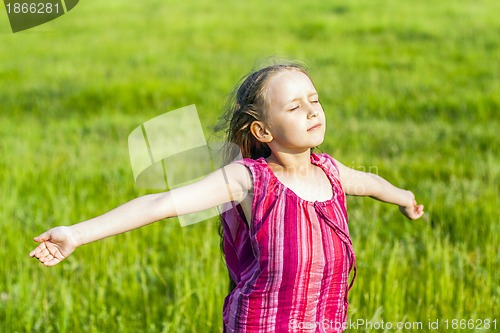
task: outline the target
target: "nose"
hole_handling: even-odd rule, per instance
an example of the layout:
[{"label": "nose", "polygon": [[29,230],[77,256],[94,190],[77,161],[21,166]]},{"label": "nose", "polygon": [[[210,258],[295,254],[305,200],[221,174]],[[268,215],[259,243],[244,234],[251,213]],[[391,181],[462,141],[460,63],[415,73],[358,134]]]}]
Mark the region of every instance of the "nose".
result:
[{"label": "nose", "polygon": [[319,113],[317,109],[314,106],[310,105],[309,106],[308,112],[307,116],[308,118],[317,117]]}]

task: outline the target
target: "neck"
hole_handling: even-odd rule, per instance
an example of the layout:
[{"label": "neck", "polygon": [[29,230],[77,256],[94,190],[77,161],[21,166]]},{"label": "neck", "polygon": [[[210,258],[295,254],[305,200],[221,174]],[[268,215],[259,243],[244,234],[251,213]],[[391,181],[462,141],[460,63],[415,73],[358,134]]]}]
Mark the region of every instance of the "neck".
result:
[{"label": "neck", "polygon": [[272,152],[270,156],[266,160],[268,164],[272,164],[280,168],[284,169],[284,171],[291,170],[298,170],[305,167],[309,167],[312,165],[310,159],[310,149],[308,149],[301,153],[293,153],[293,154],[282,152]]}]

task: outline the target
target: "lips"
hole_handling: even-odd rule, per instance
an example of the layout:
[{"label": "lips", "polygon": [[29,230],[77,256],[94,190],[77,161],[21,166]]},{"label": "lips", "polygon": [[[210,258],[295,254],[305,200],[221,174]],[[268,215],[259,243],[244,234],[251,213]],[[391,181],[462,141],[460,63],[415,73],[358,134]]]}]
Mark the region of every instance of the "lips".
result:
[{"label": "lips", "polygon": [[321,123],[319,123],[309,128],[307,131],[311,131],[319,128],[322,126]]}]

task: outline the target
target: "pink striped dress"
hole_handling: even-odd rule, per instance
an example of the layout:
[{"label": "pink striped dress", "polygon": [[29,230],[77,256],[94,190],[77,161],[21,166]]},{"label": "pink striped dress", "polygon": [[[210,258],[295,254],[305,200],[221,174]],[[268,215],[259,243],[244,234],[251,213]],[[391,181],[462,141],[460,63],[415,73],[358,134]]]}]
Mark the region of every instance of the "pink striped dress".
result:
[{"label": "pink striped dress", "polygon": [[237,205],[222,214],[224,233],[224,248],[228,270],[237,287],[225,298],[223,312],[224,332],[340,332],[344,330],[348,308],[347,294],[352,284],[348,285],[348,276],[353,266],[355,275],[355,258],[348,230],[345,195],[339,179],[339,172],[333,159],[328,154],[311,154],[311,162],[322,168],[332,184],[333,195],[331,199],[321,202],[306,201],[282,184],[273,173],[263,157],[256,160],[246,159],[238,161],[250,170],[253,180],[252,220],[247,223],[241,206]]}]

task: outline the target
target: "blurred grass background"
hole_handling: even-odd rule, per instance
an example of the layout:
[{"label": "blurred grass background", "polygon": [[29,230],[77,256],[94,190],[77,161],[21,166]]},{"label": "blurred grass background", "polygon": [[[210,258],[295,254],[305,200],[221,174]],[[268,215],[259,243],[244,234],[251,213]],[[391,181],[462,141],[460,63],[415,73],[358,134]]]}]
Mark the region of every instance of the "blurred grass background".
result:
[{"label": "blurred grass background", "polygon": [[[36,28],[12,35],[5,12],[0,10],[0,253],[0,332],[217,332],[221,330],[221,308],[227,289],[227,277],[214,220],[183,228],[173,218],[135,231],[82,247],[70,258],[54,268],[44,268],[27,257],[34,245],[31,238],[52,226],[72,224],[95,216],[146,192],[135,188],[127,150],[127,135],[138,125],[162,113],[195,103],[208,136],[234,84],[262,59],[271,56],[302,60],[309,65],[330,125],[322,149],[353,168],[373,170],[400,187],[412,189],[428,211],[423,221],[407,222],[394,207],[363,198],[349,198],[350,229],[358,259],[358,277],[350,295],[349,320],[424,322],[451,319],[495,320],[500,327],[499,219],[500,165],[498,129],[500,124],[500,2],[491,0],[394,1],[252,1],[103,1],[86,0],[61,18]],[[495,331],[468,328],[461,331]],[[354,331],[367,332],[366,326]]]}]

